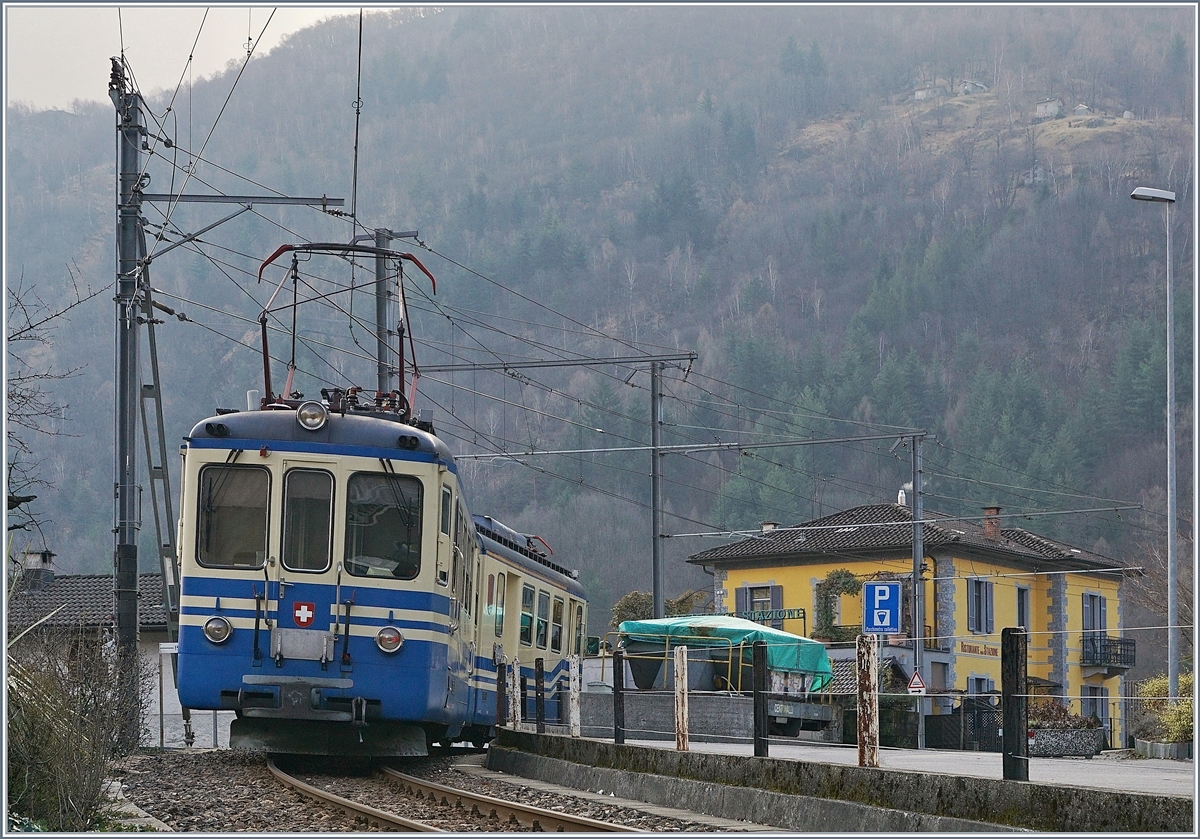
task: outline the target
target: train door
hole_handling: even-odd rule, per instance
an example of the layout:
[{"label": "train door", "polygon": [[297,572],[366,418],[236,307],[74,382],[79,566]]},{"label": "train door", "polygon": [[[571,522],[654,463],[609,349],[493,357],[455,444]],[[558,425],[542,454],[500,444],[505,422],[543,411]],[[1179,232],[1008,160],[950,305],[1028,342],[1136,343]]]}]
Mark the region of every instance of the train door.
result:
[{"label": "train door", "polygon": [[280,665],[289,660],[319,661],[326,668],[334,656],[334,628],[338,606],[331,577],[333,570],[333,520],[335,480],[329,463],[285,460],[282,484],[281,529],[277,556],[268,560],[266,574],[270,590],[268,596],[274,595],[276,618],[271,633],[269,655]]}]

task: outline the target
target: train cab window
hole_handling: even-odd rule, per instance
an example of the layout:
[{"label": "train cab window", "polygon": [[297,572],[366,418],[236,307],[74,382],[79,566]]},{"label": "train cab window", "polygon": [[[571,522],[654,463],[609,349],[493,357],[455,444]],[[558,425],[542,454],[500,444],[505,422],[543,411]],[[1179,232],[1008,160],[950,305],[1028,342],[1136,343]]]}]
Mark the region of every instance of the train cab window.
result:
[{"label": "train cab window", "polygon": [[532,645],[533,641],[534,600],[535,592],[533,586],[525,585],[522,587],[521,608],[520,642],[525,645]]},{"label": "train cab window", "polygon": [[211,567],[255,569],[264,566],[267,550],[270,474],[265,468],[213,465],[204,467],[199,477],[199,511],[197,527],[197,559],[201,565]]},{"label": "train cab window", "polygon": [[498,638],[503,636],[504,622],[505,598],[505,575],[502,573],[497,575],[497,584],[495,602],[495,634]]},{"label": "train cab window", "polygon": [[284,491],[282,563],[286,569],[301,571],[323,571],[329,568],[331,556],[333,477],[328,472],[306,469],[292,469],[285,474]]},{"label": "train cab window", "polygon": [[575,632],[574,649],[573,651],[575,655],[581,655],[583,651],[583,640],[585,631],[584,618],[584,610],[582,604],[576,604],[575,615]]},{"label": "train cab window", "polygon": [[373,473],[356,473],[350,477],[347,486],[345,568],[351,575],[411,580],[417,577],[421,568],[422,516],[422,487],[420,481],[411,477]]},{"label": "train cab window", "polygon": [[562,652],[563,634],[564,610],[565,606],[564,601],[560,598],[554,598],[552,612],[551,621],[550,650],[557,653]]},{"label": "train cab window", "polygon": [[536,628],[536,645],[540,648],[545,649],[547,645],[547,638],[550,598],[549,594],[543,591],[538,591],[538,604]]}]

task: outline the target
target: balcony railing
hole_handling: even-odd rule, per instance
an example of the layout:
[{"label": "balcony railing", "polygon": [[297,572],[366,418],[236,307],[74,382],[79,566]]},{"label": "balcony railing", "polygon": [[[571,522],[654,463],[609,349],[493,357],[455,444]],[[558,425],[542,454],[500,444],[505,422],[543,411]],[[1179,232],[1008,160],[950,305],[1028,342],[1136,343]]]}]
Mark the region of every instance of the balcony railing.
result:
[{"label": "balcony railing", "polygon": [[1136,644],[1134,639],[1112,637],[1097,633],[1085,633],[1082,640],[1081,664],[1087,666],[1100,666],[1112,668],[1130,668],[1136,665]]}]

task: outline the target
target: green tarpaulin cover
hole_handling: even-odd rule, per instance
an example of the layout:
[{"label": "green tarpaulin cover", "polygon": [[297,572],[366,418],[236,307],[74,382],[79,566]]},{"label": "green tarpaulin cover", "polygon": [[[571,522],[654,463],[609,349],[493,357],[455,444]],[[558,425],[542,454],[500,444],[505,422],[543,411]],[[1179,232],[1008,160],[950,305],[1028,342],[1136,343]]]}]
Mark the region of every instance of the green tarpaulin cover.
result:
[{"label": "green tarpaulin cover", "polygon": [[737,617],[707,615],[678,617],[637,621],[623,621],[618,630],[630,640],[693,647],[724,647],[746,643],[743,660],[750,662],[752,642],[761,640],[767,643],[767,663],[769,669],[809,674],[811,691],[820,691],[833,679],[832,668],[824,646],[816,641]]}]

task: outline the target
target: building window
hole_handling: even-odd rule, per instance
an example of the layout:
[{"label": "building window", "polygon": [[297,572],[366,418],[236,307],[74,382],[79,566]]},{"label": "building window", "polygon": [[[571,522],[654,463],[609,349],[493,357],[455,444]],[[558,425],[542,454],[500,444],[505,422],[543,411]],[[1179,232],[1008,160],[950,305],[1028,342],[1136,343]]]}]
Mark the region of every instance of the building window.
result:
[{"label": "building window", "polygon": [[932,662],[931,675],[932,684],[930,686],[931,690],[937,692],[944,692],[950,688],[949,679],[949,664],[945,662]]},{"label": "building window", "polygon": [[968,630],[973,633],[994,633],[993,601],[994,597],[994,584],[987,580],[976,578],[968,578],[967,583],[968,607]]},{"label": "building window", "polygon": [[1083,596],[1083,661],[1099,662],[1104,660],[1102,656],[1107,627],[1106,598],[1100,595],[1086,592]]},{"label": "building window", "polygon": [[1016,589],[1016,626],[1025,628],[1027,630],[1031,629],[1030,618],[1030,590],[1025,587],[1018,586]]},{"label": "building window", "polygon": [[994,692],[994,680],[988,677],[970,677],[968,680],[968,695],[986,695]]},{"label": "building window", "polygon": [[1109,693],[1107,688],[1084,685],[1081,690],[1081,715],[1085,718],[1094,718],[1104,723],[1108,721],[1108,703]]},{"label": "building window", "polygon": [[736,590],[735,599],[736,603],[735,608],[737,616],[772,626],[773,628],[782,629],[783,623],[782,619],[775,619],[765,620],[763,615],[759,613],[782,609],[782,587],[777,585],[762,585],[760,586],[742,586]]}]

